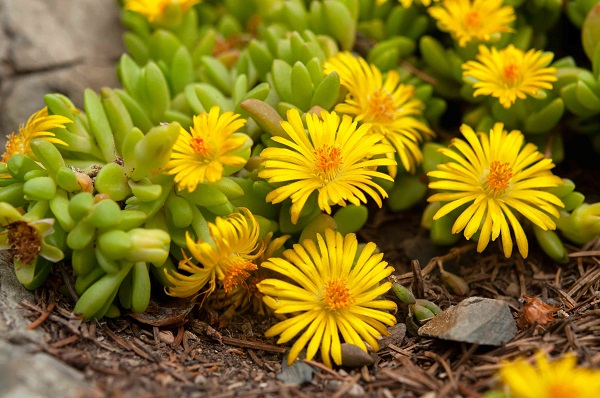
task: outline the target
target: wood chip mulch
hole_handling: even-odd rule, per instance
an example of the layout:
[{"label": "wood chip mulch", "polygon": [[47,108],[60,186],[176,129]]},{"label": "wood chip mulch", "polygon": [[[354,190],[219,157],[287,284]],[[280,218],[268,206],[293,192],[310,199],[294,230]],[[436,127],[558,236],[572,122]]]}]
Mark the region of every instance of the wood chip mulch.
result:
[{"label": "wood chip mulch", "polygon": [[[407,334],[405,338],[381,350],[374,365],[357,369],[329,369],[311,360],[316,373],[311,382],[300,385],[286,385],[275,377],[280,373],[287,348],[263,337],[263,333],[275,321],[246,314],[236,315],[227,327],[217,329],[217,314],[209,308],[186,307],[186,302],[178,303],[157,318],[121,315],[118,319],[84,322],[72,315],[73,301],[67,292],[57,294],[58,286],[64,285],[65,271],[55,273],[53,281],[37,291],[34,302],[22,302],[24,316],[31,318],[30,328],[44,328],[47,342],[41,349],[83,372],[100,396],[123,397],[301,397],[349,397],[356,396],[381,397],[481,397],[484,392],[497,386],[496,374],[501,362],[521,356],[532,356],[538,349],[555,357],[574,350],[581,366],[600,368],[600,239],[582,248],[570,247],[570,264],[559,266],[537,251],[532,241],[533,252],[528,259],[505,259],[497,247],[491,247],[483,254],[477,254],[472,243],[453,249],[433,247],[425,237],[425,231],[419,231],[415,215],[386,214],[382,210],[361,234],[362,238],[376,241],[390,263],[396,267],[398,280],[407,287],[413,280],[408,253],[420,247],[421,254],[438,253],[422,269],[421,287],[425,297],[444,309],[463,300],[443,286],[439,276],[439,266],[464,278],[470,285],[469,295],[503,300],[510,306],[516,318],[523,305],[523,295],[534,296],[555,309],[547,326],[523,324],[515,339],[501,347],[490,347],[436,340]],[[418,242],[409,249],[397,243],[408,239]],[[397,319],[402,322],[406,314],[401,305]]]}]

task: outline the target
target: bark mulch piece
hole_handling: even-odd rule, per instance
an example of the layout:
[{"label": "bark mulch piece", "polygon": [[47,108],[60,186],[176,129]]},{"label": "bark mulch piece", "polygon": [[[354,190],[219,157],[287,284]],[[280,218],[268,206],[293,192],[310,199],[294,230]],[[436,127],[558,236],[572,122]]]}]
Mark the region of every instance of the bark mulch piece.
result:
[{"label": "bark mulch piece", "polygon": [[[275,321],[245,314],[235,316],[229,326],[217,330],[210,311],[186,308],[184,303],[169,313],[177,322],[158,326],[142,316],[83,322],[72,315],[73,301],[67,291],[65,296],[57,293],[57,286],[65,284],[59,272],[55,280],[36,292],[35,302],[22,302],[23,309],[32,322],[31,326],[46,330],[46,344],[40,349],[83,371],[87,379],[108,396],[121,397],[201,397],[222,398],[239,396],[250,397],[332,397],[353,396],[386,397],[454,396],[479,397],[496,383],[496,373],[502,361],[532,355],[539,350],[555,356],[574,350],[582,366],[600,368],[600,239],[582,248],[571,248],[570,264],[559,266],[537,251],[533,241],[529,259],[505,258],[497,247],[489,247],[484,254],[475,253],[474,245],[468,244],[452,249],[431,246],[418,226],[418,211],[403,215],[386,213],[383,209],[377,213],[359,236],[376,242],[394,267],[399,281],[407,287],[412,281],[411,256],[397,243],[412,238],[415,247],[421,246],[437,256],[422,264],[420,283],[424,297],[444,309],[463,300],[442,285],[438,266],[465,278],[471,289],[468,295],[505,300],[517,318],[525,295],[537,297],[559,310],[552,315],[557,319],[543,328],[534,323],[521,328],[516,338],[501,347],[488,347],[423,338],[408,334],[399,345],[391,344],[379,352],[375,365],[358,369],[328,369],[313,360],[308,362],[317,372],[310,383],[300,386],[285,385],[274,377],[281,371],[287,347],[276,345],[275,340],[262,337],[264,332]],[[400,323],[406,317],[406,309],[400,306],[398,316]]]}]

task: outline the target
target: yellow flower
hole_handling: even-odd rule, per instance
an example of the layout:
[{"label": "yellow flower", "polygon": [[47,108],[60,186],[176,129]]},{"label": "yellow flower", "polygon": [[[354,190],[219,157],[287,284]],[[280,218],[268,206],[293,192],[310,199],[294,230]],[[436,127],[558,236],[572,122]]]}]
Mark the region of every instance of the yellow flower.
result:
[{"label": "yellow flower", "polygon": [[441,6],[437,7],[433,7],[428,10],[429,14],[437,20],[437,25],[441,30],[450,32],[453,37],[459,41],[459,45],[464,48],[471,40],[489,41],[492,36],[502,33],[514,31],[508,25],[515,20],[514,8],[510,6],[502,6],[504,0],[443,0]]},{"label": "yellow flower", "polygon": [[[413,2],[413,0],[398,0],[398,2],[400,2],[402,6],[406,8],[411,6]],[[430,6],[432,2],[432,1],[436,1],[434,2],[441,1],[439,0],[418,0],[419,3],[426,7]],[[376,0],[376,3],[379,5],[384,3],[388,0]]]},{"label": "yellow flower", "polygon": [[516,48],[512,44],[500,51],[495,48],[488,49],[486,46],[480,45],[476,61],[469,61],[463,64],[463,79],[468,82],[474,82],[473,87],[476,89],[473,96],[488,95],[498,98],[503,107],[507,109],[519,99],[525,99],[527,95],[535,97],[543,89],[552,89],[552,82],[556,81],[556,68],[548,67],[553,58],[553,53],[544,53],[532,49],[526,52]]},{"label": "yellow flower", "polygon": [[220,115],[220,108],[216,106],[210,109],[209,113],[203,113],[193,118],[193,125],[189,132],[182,128],[178,139],[173,148],[171,158],[166,164],[167,174],[176,174],[174,179],[178,186],[179,191],[187,188],[190,192],[195,190],[198,184],[206,182],[216,182],[221,180],[225,170],[224,166],[241,166],[246,163],[246,159],[237,155],[237,151],[244,146],[249,139],[247,135],[235,132],[245,125],[246,119],[238,119],[239,115],[232,112],[225,112]]},{"label": "yellow flower", "polygon": [[314,114],[306,114],[307,134],[298,110],[292,109],[287,112],[287,120],[280,123],[290,138],[272,137],[273,140],[288,148],[266,148],[261,154],[264,168],[258,175],[272,183],[288,183],[268,193],[266,198],[267,202],[278,203],[290,197],[292,201],[291,220],[295,224],[305,203],[313,192],[318,191],[318,203],[320,208],[330,214],[332,205],[345,206],[347,201],[357,205],[368,200],[362,190],[373,198],[381,208],[382,204],[381,197],[387,197],[387,193],[371,179],[375,177],[391,180],[386,174],[376,171],[376,167],[394,164],[394,161],[383,157],[373,158],[373,156],[386,154],[393,151],[392,147],[381,143],[381,135],[367,134],[368,126],[363,124],[359,129],[349,116],[344,116],[340,122],[340,118],[335,112],[329,113],[323,110],[320,115]]},{"label": "yellow flower", "polygon": [[391,282],[379,283],[394,271],[384,260],[382,253],[375,254],[376,247],[375,243],[368,243],[356,260],[358,243],[355,234],[343,235],[328,229],[323,237],[317,233],[317,242],[307,239],[283,253],[285,259],[273,258],[262,265],[290,278],[296,284],[277,279],[266,279],[257,285],[264,296],[264,302],[278,314],[293,314],[293,316],[273,326],[264,334],[268,337],[281,335],[277,343],[286,343],[302,332],[290,350],[288,357],[288,366],[293,363],[302,349],[308,344],[306,359],[312,360],[320,346],[322,362],[331,368],[331,356],[336,364],[341,364],[341,350],[340,333],[344,342],[353,344],[367,352],[366,341],[374,350],[378,349],[378,337],[389,334],[385,325],[392,326],[396,323],[396,318],[385,310],[396,310],[396,304],[391,301],[376,299],[391,288]]},{"label": "yellow flower", "polygon": [[[210,284],[205,293],[210,294],[216,289],[216,280],[221,281],[226,292],[230,292],[234,288],[243,283],[257,267],[254,262],[261,254],[264,249],[263,242],[258,240],[260,231],[257,221],[248,209],[240,208],[241,213],[235,213],[226,218],[217,217],[214,223],[208,223],[212,242],[198,240],[194,241],[187,232],[186,239],[187,247],[193,258],[185,257],[179,264],[179,269],[190,275],[177,272],[173,275],[166,273],[167,278],[174,285],[166,290],[169,295],[177,297],[188,297],[198,293],[206,284]],[[194,259],[200,264],[195,264]]]},{"label": "yellow flower", "polygon": [[483,251],[489,242],[501,235],[505,257],[510,257],[513,246],[509,223],[515,235],[519,251],[524,258],[528,256],[528,242],[522,227],[514,212],[519,213],[533,223],[544,230],[555,229],[556,225],[551,216],[559,218],[557,207],[564,207],[563,203],[554,195],[544,189],[562,184],[562,180],[550,171],[554,166],[552,159],[544,158],[535,145],[529,143],[524,146],[524,136],[520,131],[514,130],[508,133],[503,129],[503,123],[496,123],[488,136],[484,133],[475,134],[470,126],[462,125],[460,130],[468,142],[457,138],[453,140],[451,146],[457,149],[445,148],[439,151],[453,160],[448,163],[437,166],[438,170],[430,172],[428,176],[437,179],[429,184],[430,188],[445,191],[454,191],[434,194],[427,201],[434,202],[443,201],[448,203],[442,206],[434,216],[435,221],[461,206],[469,204],[453,225],[452,233],[458,233],[464,229],[464,235],[468,240],[480,229],[480,235],[477,248],[479,252]]},{"label": "yellow flower", "polygon": [[138,13],[145,16],[150,22],[154,22],[161,17],[169,5],[178,5],[182,13],[186,11],[194,5],[200,3],[202,0],[125,0],[125,4],[124,8]]},{"label": "yellow flower", "polygon": [[536,356],[536,366],[529,364],[526,360],[522,359],[502,364],[500,375],[503,383],[508,387],[511,397],[518,398],[553,398],[557,397],[588,398],[596,398],[600,391],[600,371],[575,366],[578,358],[573,353],[567,354],[561,359],[549,363],[545,354],[539,352]]},{"label": "yellow flower", "polygon": [[26,124],[21,125],[17,134],[13,133],[7,137],[8,140],[5,147],[5,151],[2,157],[2,162],[6,163],[10,158],[16,154],[20,154],[27,155],[31,153],[30,142],[37,138],[43,139],[53,143],[67,146],[68,144],[54,136],[56,135],[48,130],[56,128],[65,128],[65,124],[73,122],[69,119],[59,115],[49,115],[47,106],[30,116]]},{"label": "yellow flower", "polygon": [[[335,111],[354,116],[356,121],[371,124],[370,132],[384,135],[382,142],[394,146],[404,168],[410,172],[414,172],[416,165],[422,161],[422,155],[419,146],[424,136],[428,137],[433,135],[432,131],[423,123],[415,118],[421,116],[423,105],[419,100],[414,98],[414,86],[401,84],[398,73],[393,70],[389,71],[384,81],[381,73],[377,67],[369,64],[363,59],[355,56],[348,52],[340,52],[326,62],[324,69],[326,74],[336,71],[340,77],[341,84],[347,88],[348,92],[344,103],[339,104],[335,107]],[[395,177],[398,169],[394,164],[388,167],[391,176]],[[394,159],[394,153],[387,153],[389,159]]]}]

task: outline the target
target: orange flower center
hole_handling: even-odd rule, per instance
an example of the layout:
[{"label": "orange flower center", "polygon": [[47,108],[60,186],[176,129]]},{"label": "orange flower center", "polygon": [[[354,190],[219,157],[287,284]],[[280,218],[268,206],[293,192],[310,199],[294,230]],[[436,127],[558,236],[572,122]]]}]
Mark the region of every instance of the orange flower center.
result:
[{"label": "orange flower center", "polygon": [[323,299],[326,306],[327,307],[332,310],[345,309],[355,302],[354,298],[351,294],[345,282],[338,280],[334,280],[325,284],[325,292],[323,296]]},{"label": "orange flower center", "polygon": [[574,397],[578,397],[583,395],[581,390],[572,384],[567,385],[565,384],[561,384],[557,383],[551,385],[548,391],[548,398],[553,398]]},{"label": "orange flower center", "polygon": [[326,145],[314,150],[315,159],[315,168],[318,173],[325,174],[328,179],[334,177],[343,163],[343,160],[341,155],[341,151],[337,146]]},{"label": "orange flower center", "polygon": [[5,152],[2,156],[2,162],[6,163],[13,156],[17,154],[26,154],[26,141],[25,143],[21,134],[15,135],[14,131],[10,136],[7,136],[7,141],[5,147]]},{"label": "orange flower center", "polygon": [[382,121],[386,122],[390,121],[394,119],[395,112],[397,109],[396,105],[395,105],[393,96],[383,89],[379,89],[371,93],[368,97],[369,107],[369,111],[375,121]]},{"label": "orange flower center", "polygon": [[519,78],[520,74],[519,66],[512,63],[511,63],[503,67],[503,77],[506,82],[510,84],[514,84],[517,80]]},{"label": "orange flower center", "polygon": [[203,157],[206,157],[209,151],[209,147],[203,138],[197,137],[193,137],[190,141],[190,145],[193,150],[199,155]]},{"label": "orange flower center", "polygon": [[467,12],[465,16],[465,24],[467,28],[475,29],[479,29],[481,26],[481,19],[478,12],[476,11],[470,11],[472,12]]},{"label": "orange flower center", "polygon": [[513,175],[513,171],[509,166],[509,162],[503,163],[498,162],[500,161],[493,161],[490,165],[490,169],[487,178],[488,187],[495,191],[501,191],[505,189],[509,186],[509,182]]},{"label": "orange flower center", "polygon": [[233,261],[227,268],[225,272],[223,280],[223,284],[224,290],[228,293],[238,286],[242,285],[246,285],[246,280],[250,275],[250,271],[254,271],[257,269],[257,265],[249,261],[245,261]]}]

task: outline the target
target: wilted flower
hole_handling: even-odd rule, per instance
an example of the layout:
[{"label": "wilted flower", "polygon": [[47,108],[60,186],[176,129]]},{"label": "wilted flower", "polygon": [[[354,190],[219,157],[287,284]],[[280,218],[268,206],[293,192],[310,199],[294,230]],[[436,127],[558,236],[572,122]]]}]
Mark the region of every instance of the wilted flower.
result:
[{"label": "wilted flower", "polygon": [[517,316],[517,324],[523,329],[527,328],[533,325],[536,325],[536,329],[544,328],[556,320],[551,313],[558,311],[560,308],[552,306],[547,304],[537,297],[525,295],[523,295],[524,302],[523,307],[519,312]]},{"label": "wilted flower", "polygon": [[40,256],[52,262],[58,262],[64,258],[63,252],[55,246],[48,244],[45,240],[46,237],[54,232],[54,219],[49,218],[32,221],[26,220],[17,209],[5,202],[0,202],[0,226],[5,229],[0,232],[0,250],[9,250],[15,261],[15,266],[25,265],[30,263]]},{"label": "wilted flower", "polygon": [[207,294],[212,293],[216,288],[217,280],[221,281],[226,292],[230,292],[239,285],[245,283],[251,272],[257,269],[255,262],[264,249],[263,244],[258,238],[260,230],[257,221],[248,209],[240,208],[241,213],[235,213],[225,218],[217,217],[214,223],[208,223],[212,242],[198,240],[194,241],[187,232],[186,237],[187,247],[193,258],[185,257],[179,264],[179,269],[187,273],[165,274],[173,286],[166,289],[168,294],[177,297],[188,297],[197,293],[208,284]]}]

